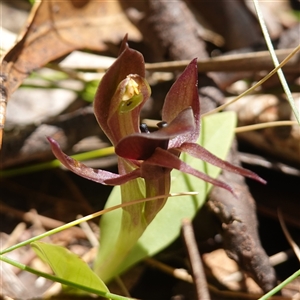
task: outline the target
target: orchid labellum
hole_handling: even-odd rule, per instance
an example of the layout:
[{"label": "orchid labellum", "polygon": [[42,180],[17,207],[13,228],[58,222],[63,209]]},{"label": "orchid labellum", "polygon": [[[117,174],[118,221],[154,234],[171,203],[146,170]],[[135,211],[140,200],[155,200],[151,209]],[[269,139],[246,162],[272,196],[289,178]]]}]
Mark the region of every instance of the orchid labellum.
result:
[{"label": "orchid labellum", "polygon": [[101,254],[102,258],[96,267],[96,272],[105,280],[109,278],[105,270],[114,268],[120,261],[116,253],[127,253],[144,231],[147,226],[163,206],[167,199],[164,195],[168,194],[170,190],[170,172],[174,169],[193,175],[212,184],[226,189],[234,193],[230,186],[195,169],[180,159],[180,153],[184,152],[221,168],[264,182],[260,177],[250,171],[232,165],[216,157],[196,143],[199,135],[200,125],[200,108],[197,85],[198,76],[196,58],[191,62],[173,85],[166,96],[162,112],[163,125],[151,133],[140,130],[140,111],[150,95],[150,88],[145,79],[145,72],[144,59],[140,53],[129,48],[124,39],[119,56],[106,73],[100,83],[94,102],[95,115],[100,126],[115,147],[115,152],[118,157],[118,174],[102,170],[90,168],[63,153],[55,140],[49,138],[54,154],[66,168],[83,177],[105,185],[121,185],[122,203],[145,197],[158,196],[162,195],[161,200],[148,202],[141,205],[128,206],[124,210],[121,231],[112,252],[116,251],[115,256],[111,253]]}]

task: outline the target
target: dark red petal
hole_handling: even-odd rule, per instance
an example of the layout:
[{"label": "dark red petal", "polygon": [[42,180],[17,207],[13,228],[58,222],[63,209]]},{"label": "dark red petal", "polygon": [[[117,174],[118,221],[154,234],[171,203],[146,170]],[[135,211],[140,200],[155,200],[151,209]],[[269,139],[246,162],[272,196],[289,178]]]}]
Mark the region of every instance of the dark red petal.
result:
[{"label": "dark red petal", "polygon": [[[110,129],[107,123],[108,117],[109,117],[111,100],[114,95],[117,88],[120,82],[126,78],[130,74],[136,74],[144,78],[145,76],[145,70],[144,59],[141,53],[129,48],[126,42],[126,36],[122,44],[121,51],[117,59],[113,64],[107,71],[101,80],[95,97],[94,106],[95,115],[100,126],[104,132],[113,143],[117,142],[113,138],[110,133]],[[134,120],[138,124],[138,119],[141,107],[139,107],[132,113]]]},{"label": "dark red petal", "polygon": [[179,141],[184,134],[195,131],[195,126],[192,109],[189,107],[180,112],[177,116],[171,123],[164,127],[154,132],[149,134],[143,133],[139,133],[130,135],[122,139],[116,146],[115,151],[117,155],[124,158],[138,160],[144,160],[150,157],[154,152],[157,147],[167,149],[168,141],[176,137]]},{"label": "dark red petal", "polygon": [[180,147],[176,148],[180,151],[185,152],[189,154],[194,157],[198,158],[209,163],[222,169],[227,170],[234,173],[256,180],[266,185],[266,181],[253,172],[251,171],[232,164],[219,158],[201,146],[197,144],[193,143],[184,143]]},{"label": "dark red petal", "polygon": [[126,173],[122,175],[118,175],[118,177],[115,177],[107,179],[104,182],[104,184],[109,185],[113,185],[113,186],[117,185],[121,185],[131,180],[141,177],[141,172],[139,168],[138,168],[129,173]]},{"label": "dark red petal", "polygon": [[80,176],[93,181],[106,185],[120,185],[130,180],[140,177],[140,170],[138,169],[133,171],[133,172],[122,175],[117,174],[103,170],[90,168],[83,164],[77,161],[63,153],[58,143],[52,138],[48,137],[53,153],[60,162],[68,169],[74,173]]},{"label": "dark red petal", "polygon": [[[147,164],[155,165],[171,169],[176,169],[188,174],[190,174],[216,186],[223,188],[235,195],[233,190],[230,186],[223,182],[213,178],[204,173],[201,172],[193,168],[180,159],[175,155],[166,150],[159,148],[157,148],[152,156],[147,160],[143,163],[142,170],[142,177],[147,181]],[[150,177],[154,175],[149,174]]]},{"label": "dark red petal", "polygon": [[193,111],[193,115],[195,122],[195,126],[194,131],[188,133],[178,141],[176,137],[170,144],[170,147],[175,147],[179,146],[182,142],[184,137],[184,141],[192,142],[196,141],[199,135],[200,125],[200,104],[199,100],[197,82],[198,84],[198,78],[197,61],[195,58],[186,68],[173,85],[170,89],[166,97],[162,113],[162,119],[167,122],[170,123],[180,112],[188,107],[191,107]]}]

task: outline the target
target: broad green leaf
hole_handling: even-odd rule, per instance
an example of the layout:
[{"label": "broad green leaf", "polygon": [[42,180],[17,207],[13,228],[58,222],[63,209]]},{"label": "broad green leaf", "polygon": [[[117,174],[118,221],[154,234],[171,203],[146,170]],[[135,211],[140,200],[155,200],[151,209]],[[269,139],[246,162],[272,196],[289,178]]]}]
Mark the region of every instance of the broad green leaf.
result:
[{"label": "broad green leaf", "polygon": [[[204,203],[208,192],[211,186],[207,183],[194,177],[175,170],[172,170],[172,179],[171,192],[179,192],[196,191],[200,194],[196,196],[185,196],[173,198],[169,198],[166,204],[148,227],[117,272],[114,276],[122,272],[145,257],[154,255],[166,247],[178,237],[181,225],[182,218],[193,218],[198,210]],[[236,116],[234,112],[224,112],[203,118],[199,143],[208,150],[219,157],[225,159],[230,147],[234,134],[234,130],[236,122]],[[104,242],[100,241],[101,245],[100,251],[107,251],[112,245],[109,241],[115,241],[119,231],[122,213],[122,210],[116,210],[102,216],[100,224],[101,234]],[[217,177],[220,172],[219,168],[207,164],[186,154],[182,154],[181,159],[201,171],[205,172],[212,177]],[[119,204],[121,200],[120,187],[115,187],[112,192],[107,202],[106,207],[110,207]]]},{"label": "broad green leaf", "polygon": [[67,249],[61,246],[46,243],[37,241],[31,244],[33,249],[40,258],[44,261],[49,264],[54,273],[59,277],[77,284],[91,288],[97,290],[105,292],[110,292],[106,286],[103,282],[91,269],[81,258]]}]

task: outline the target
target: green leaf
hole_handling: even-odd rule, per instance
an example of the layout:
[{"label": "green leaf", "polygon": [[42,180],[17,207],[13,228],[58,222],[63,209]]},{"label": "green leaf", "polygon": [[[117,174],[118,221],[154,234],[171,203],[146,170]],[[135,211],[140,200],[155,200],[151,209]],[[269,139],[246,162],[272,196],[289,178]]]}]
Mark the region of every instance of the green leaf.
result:
[{"label": "green leaf", "polygon": [[[180,232],[181,222],[182,218],[193,218],[204,203],[211,185],[193,176],[187,175],[173,169],[172,176],[171,192],[179,192],[196,191],[200,194],[196,196],[187,196],[177,197],[173,199],[169,198],[166,204],[148,227],[119,269],[115,276],[122,272],[145,257],[154,255],[166,247],[177,238]],[[224,112],[203,118],[199,143],[208,150],[219,157],[225,159],[228,152],[234,136],[234,130],[236,122],[236,116],[234,112]],[[105,251],[113,245],[108,242],[116,239],[119,231],[122,213],[122,210],[115,210],[103,216],[100,223],[101,235],[105,241],[101,243],[100,251]],[[180,156],[184,161],[201,171],[205,172],[212,177],[216,178],[220,172],[219,168],[209,165],[202,161],[189,156],[185,153]],[[107,202],[106,207],[110,207],[119,204],[121,201],[120,187],[115,187],[112,192]]]},{"label": "green leaf", "polygon": [[110,292],[106,286],[103,282],[91,269],[81,258],[67,249],[61,246],[46,243],[37,241],[31,244],[33,249],[40,258],[44,261],[49,264],[54,273],[59,277],[77,284],[91,288],[97,290],[105,292]]}]

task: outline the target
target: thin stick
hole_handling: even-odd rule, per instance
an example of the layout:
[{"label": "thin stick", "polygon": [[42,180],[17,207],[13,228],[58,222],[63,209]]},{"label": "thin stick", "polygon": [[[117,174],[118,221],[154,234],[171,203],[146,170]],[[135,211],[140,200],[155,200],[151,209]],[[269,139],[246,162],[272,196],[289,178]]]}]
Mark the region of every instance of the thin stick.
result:
[{"label": "thin stick", "polygon": [[23,221],[16,226],[9,236],[9,237],[6,242],[5,242],[3,246],[1,245],[0,249],[2,250],[3,249],[10,247],[10,246],[15,244],[19,238],[24,232],[26,229],[26,225]]},{"label": "thin stick", "polygon": [[[35,219],[39,219],[39,221],[44,227],[49,228],[55,228],[66,225],[64,222],[47,217],[40,215],[35,214],[29,211],[30,212],[24,212],[11,207],[7,205],[3,202],[0,199],[0,210],[1,214],[9,214],[23,221],[23,222],[27,222],[32,224]],[[65,228],[71,230],[72,234],[78,238],[86,238],[86,236],[84,232],[80,228],[76,227]],[[14,245],[10,247],[8,248],[10,248],[14,246]]]},{"label": "thin stick", "polygon": [[211,300],[210,296],[203,266],[198,249],[194,234],[192,225],[190,219],[184,219],[182,222],[182,232],[183,236],[186,246],[190,262],[196,289],[197,296],[199,300]]},{"label": "thin stick", "polygon": [[[79,225],[86,235],[87,238],[93,247],[97,247],[99,246],[99,242],[98,239],[95,234],[92,230],[88,223],[89,222],[83,222],[79,224]],[[83,216],[78,214],[77,219],[81,219]]]},{"label": "thin stick", "polygon": [[[199,60],[197,63],[199,72],[216,72],[218,71],[223,72],[246,71],[254,71],[271,70],[274,65],[270,57],[269,51],[259,51],[257,52],[242,53],[234,54],[230,54],[212,58]],[[180,61],[173,61],[153,63],[146,63],[145,66],[148,71],[172,72],[179,71],[183,71],[190,62],[189,60],[182,60]],[[285,58],[294,49],[280,49],[275,51],[277,56],[281,60]],[[295,57],[294,60],[289,62],[288,65],[292,70],[298,62],[299,58]]]},{"label": "thin stick", "polygon": [[264,83],[266,81],[272,76],[282,67],[299,51],[300,51],[300,45],[298,45],[280,64],[271,71],[264,77],[259,81],[247,90],[242,93],[238,96],[230,101],[206,113],[202,114],[201,118],[202,117],[218,112],[224,109],[224,108],[237,101],[241,98],[253,91],[258,87]]},{"label": "thin stick", "polygon": [[193,283],[193,279],[191,275],[184,269],[176,269],[157,260],[150,257],[149,257],[145,259],[145,263],[146,263],[152,267],[156,268],[163,272],[172,276],[178,279],[192,284]]},{"label": "thin stick", "polygon": [[118,285],[122,292],[123,292],[124,296],[129,297],[131,297],[129,292],[123,281],[120,277],[121,276],[116,276],[114,279],[115,281]]},{"label": "thin stick", "polygon": [[[191,275],[188,274],[186,270],[182,269],[176,269],[158,261],[152,258],[148,258],[144,261],[152,267],[158,268],[160,270],[178,279],[189,283],[193,283],[193,279]],[[240,300],[243,299],[256,300],[262,295],[254,294],[250,294],[242,292],[222,290],[220,290],[216,287],[208,283],[208,287],[211,292],[212,293],[220,298],[236,299]],[[288,297],[276,296],[276,298],[274,297],[271,299],[282,300],[291,300]]]},{"label": "thin stick", "polygon": [[280,209],[278,209],[278,216],[282,230],[283,230],[285,236],[296,255],[299,261],[300,261],[300,250],[299,246],[295,243],[290,234],[285,224],[285,222],[282,213]]},{"label": "thin stick", "polygon": [[256,130],[273,127],[280,126],[290,126],[299,124],[295,121],[285,120],[287,121],[279,121],[267,122],[255,124],[248,125],[246,126],[242,126],[235,128],[235,133],[239,133],[243,132]]}]

